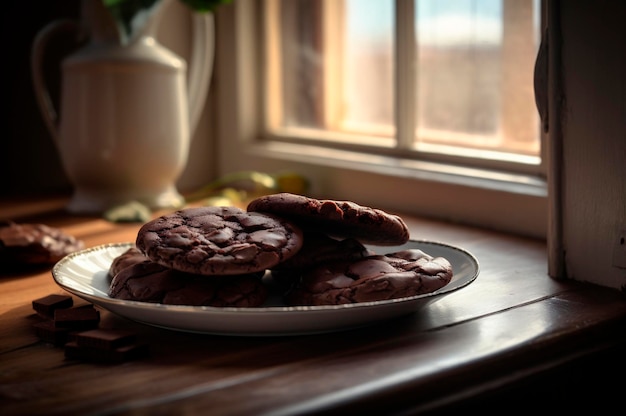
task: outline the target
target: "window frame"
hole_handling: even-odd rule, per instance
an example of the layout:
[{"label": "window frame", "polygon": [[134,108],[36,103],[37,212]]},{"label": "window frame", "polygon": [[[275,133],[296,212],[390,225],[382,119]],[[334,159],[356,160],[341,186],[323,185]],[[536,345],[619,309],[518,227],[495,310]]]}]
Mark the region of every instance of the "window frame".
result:
[{"label": "window frame", "polygon": [[[547,188],[545,179],[530,172],[510,172],[496,162],[484,166],[458,165],[444,155],[421,159],[403,158],[393,146],[381,148],[377,154],[366,153],[356,146],[338,140],[329,145],[328,140],[311,132],[304,140],[292,141],[288,134],[268,134],[265,123],[267,106],[272,104],[264,101],[263,88],[268,85],[268,73],[263,71],[263,60],[268,59],[269,65],[275,65],[272,55],[265,50],[260,38],[273,35],[262,31],[264,27],[275,27],[271,14],[263,13],[262,1],[240,0],[217,13],[216,73],[212,84],[216,114],[215,136],[217,153],[216,163],[219,174],[242,170],[259,170],[270,172],[290,170],[302,173],[311,180],[310,194],[315,196],[350,200],[400,213],[418,215],[509,232],[537,238],[545,238],[547,225]],[[278,0],[269,0],[271,7],[277,7]],[[397,5],[406,5],[411,3],[400,0]],[[406,15],[406,9],[396,11]]]}]

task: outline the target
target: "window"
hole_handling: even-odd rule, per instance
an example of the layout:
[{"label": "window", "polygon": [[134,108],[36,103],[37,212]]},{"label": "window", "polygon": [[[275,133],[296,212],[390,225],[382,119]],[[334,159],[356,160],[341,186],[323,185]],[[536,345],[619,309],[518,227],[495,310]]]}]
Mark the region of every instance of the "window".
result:
[{"label": "window", "polygon": [[221,171],[255,168],[271,171],[293,168],[310,176],[319,193],[396,210],[460,221],[539,236],[545,235],[545,190],[541,136],[531,83],[540,30],[539,1],[535,0],[266,0],[236,2],[232,26],[222,25],[222,56],[217,56],[220,77],[220,151]]},{"label": "window", "polygon": [[268,79],[269,124],[270,133],[294,138],[323,137],[329,141],[365,144],[374,147],[394,149],[406,157],[430,157],[443,154],[459,156],[458,162],[467,163],[470,158],[505,160],[511,162],[510,170],[521,164],[538,166],[540,162],[539,127],[532,86],[533,65],[539,42],[539,21],[538,4],[532,0],[420,0],[416,1],[370,0],[276,0],[268,2],[267,49],[278,63],[273,62]]}]

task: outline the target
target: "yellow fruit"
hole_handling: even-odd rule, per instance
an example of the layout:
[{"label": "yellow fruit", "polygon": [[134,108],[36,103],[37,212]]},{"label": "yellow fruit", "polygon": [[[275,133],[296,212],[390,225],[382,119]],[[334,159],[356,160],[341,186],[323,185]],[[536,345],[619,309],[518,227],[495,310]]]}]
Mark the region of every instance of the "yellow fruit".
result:
[{"label": "yellow fruit", "polygon": [[297,194],[304,194],[308,191],[310,184],[307,178],[299,174],[292,172],[287,172],[274,175],[277,186],[279,192],[285,192]]}]

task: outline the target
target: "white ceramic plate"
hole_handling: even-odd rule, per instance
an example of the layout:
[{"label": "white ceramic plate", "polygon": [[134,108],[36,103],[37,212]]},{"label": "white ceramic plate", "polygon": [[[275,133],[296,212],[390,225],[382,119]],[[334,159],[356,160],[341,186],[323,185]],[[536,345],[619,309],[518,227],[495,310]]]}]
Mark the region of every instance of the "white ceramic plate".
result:
[{"label": "white ceramic plate", "polygon": [[378,254],[412,248],[420,249],[434,257],[443,256],[452,264],[454,276],[450,283],[437,291],[427,294],[390,300],[331,306],[307,306],[289,307],[281,304],[279,297],[271,297],[262,308],[208,307],[169,305],[113,299],[107,295],[109,284],[108,270],[113,259],[131,247],[133,243],[122,243],[102,245],[68,255],[53,267],[52,274],[56,283],[69,292],[119,315],[141,323],[176,330],[201,333],[255,336],[305,334],[334,331],[368,325],[387,319],[415,312],[436,300],[473,282],[479,274],[479,265],[475,257],[465,250],[442,243],[413,240],[404,245],[391,247],[372,247]]}]

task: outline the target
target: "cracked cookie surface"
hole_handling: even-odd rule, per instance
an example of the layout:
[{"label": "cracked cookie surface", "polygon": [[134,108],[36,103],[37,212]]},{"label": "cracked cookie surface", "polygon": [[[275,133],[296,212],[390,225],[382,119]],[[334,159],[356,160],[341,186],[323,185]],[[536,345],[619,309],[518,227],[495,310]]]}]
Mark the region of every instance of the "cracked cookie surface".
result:
[{"label": "cracked cookie surface", "polygon": [[136,245],[149,259],[164,266],[183,272],[205,275],[231,275],[251,273],[268,269],[296,254],[302,246],[302,231],[290,222],[270,214],[247,212],[235,207],[220,207],[211,206],[185,209],[160,217],[143,225],[137,233]]},{"label": "cracked cookie surface", "polygon": [[312,230],[325,233],[333,237],[346,238],[354,238],[364,244],[383,245],[400,245],[405,243],[409,240],[410,234],[407,226],[399,216],[388,213],[382,210],[360,205],[351,201],[321,200],[290,193],[279,193],[260,197],[250,202],[247,207],[248,212],[262,212],[277,215],[290,220],[305,231]]},{"label": "cracked cookie surface", "polygon": [[261,279],[263,272],[229,276],[214,276],[210,277],[185,273],[171,269],[148,260],[127,267],[117,273],[112,280],[109,290],[109,296],[117,299],[174,305],[226,307],[256,307],[261,306],[267,297],[268,292]]},{"label": "cracked cookie surface", "polygon": [[112,278],[122,270],[125,268],[145,261],[149,258],[143,254],[139,249],[135,247],[131,247],[124,252],[120,255],[114,258],[109,268],[109,276]]},{"label": "cracked cookie surface", "polygon": [[374,255],[358,260],[339,261],[319,266],[303,273],[300,282],[286,297],[287,303],[291,305],[332,305],[387,300],[430,293],[446,285],[451,281],[453,274],[451,264],[444,258],[431,256],[418,249],[410,249],[382,255]]},{"label": "cracked cookie surface", "polygon": [[336,240],[322,233],[310,232],[304,232],[303,245],[299,252],[289,259],[279,264],[271,269],[273,279],[283,287],[288,288],[292,286],[297,280],[304,270],[308,269],[331,262],[343,260],[354,260],[363,258],[375,254],[375,253],[353,238],[348,238],[341,240]]}]

